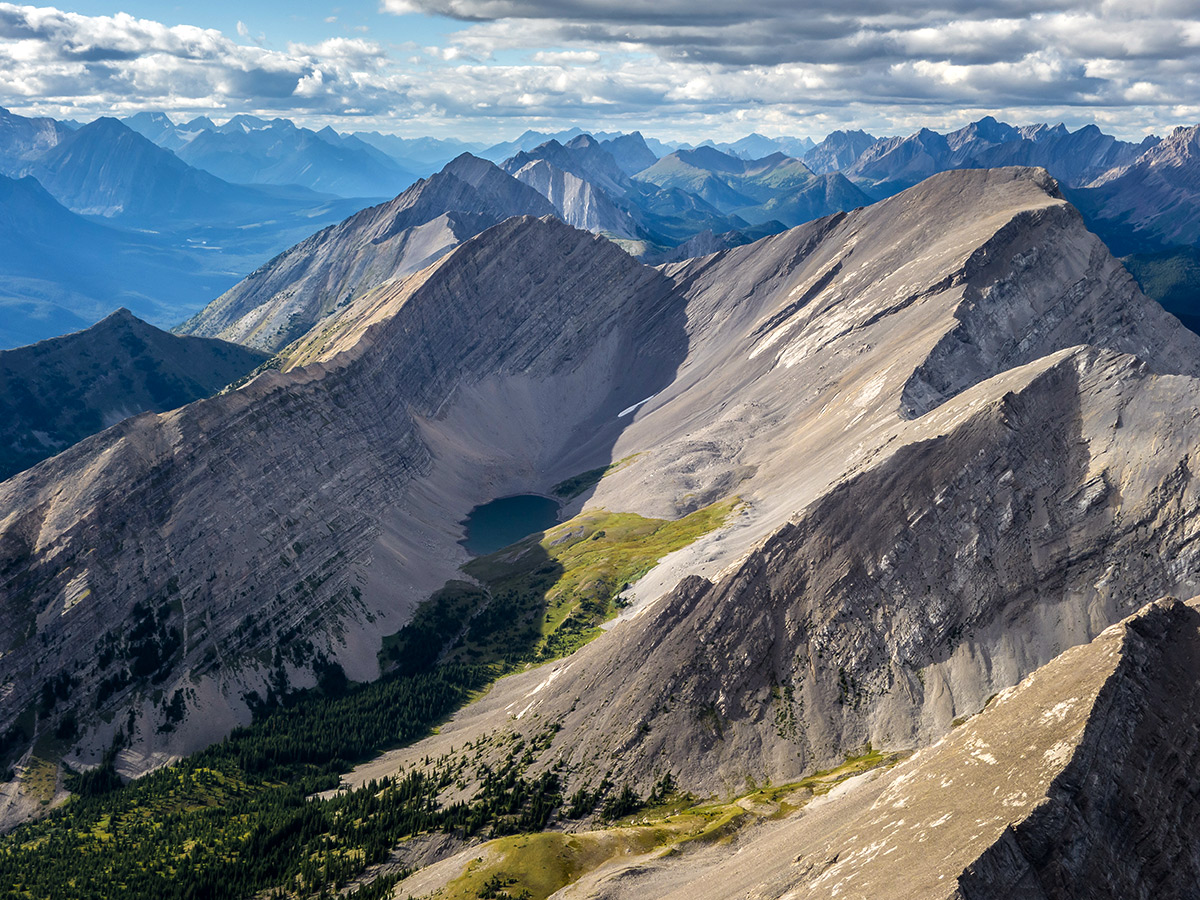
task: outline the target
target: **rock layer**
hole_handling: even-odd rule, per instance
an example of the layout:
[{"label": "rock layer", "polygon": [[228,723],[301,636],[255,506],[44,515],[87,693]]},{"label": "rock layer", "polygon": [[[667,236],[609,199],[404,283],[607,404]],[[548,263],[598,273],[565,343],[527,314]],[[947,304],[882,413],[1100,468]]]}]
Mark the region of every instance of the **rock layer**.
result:
[{"label": "rock layer", "polygon": [[[557,667],[507,679],[429,742],[379,764],[393,765],[495,728],[520,711],[565,723],[551,752],[568,763],[573,782],[612,771],[644,788],[666,768],[696,792],[801,774],[869,741],[901,747],[923,743],[1067,647],[1087,641],[1150,595],[1198,588],[1193,532],[1197,501],[1188,463],[1200,416],[1200,340],[1145,298],[1039,169],[948,172],[890,200],[716,255],[653,271],[603,241],[549,220],[514,220],[489,230],[414,277],[358,296],[291,347],[284,366],[225,396],[112,429],[0,487],[0,572],[5,580],[5,722],[27,707],[57,660],[78,682],[76,703],[95,704],[109,672],[99,665],[106,623],[150,617],[151,648],[113,636],[115,650],[147,660],[145,678],[102,699],[103,711],[140,710],[144,718],[125,761],[134,770],[205,742],[245,714],[238,694],[280,672],[302,684],[310,657],[284,655],[306,641],[340,659],[354,677],[372,677],[380,634],[391,631],[463,561],[458,523],[473,505],[503,494],[547,490],[559,480],[617,459],[633,459],[572,504],[672,517],[735,494],[745,506],[726,527],[669,556],[628,594],[637,602],[611,632]],[[188,718],[173,735],[158,736],[152,692],[190,686]],[[106,746],[110,733],[95,724],[83,751]],[[266,667],[253,654],[279,644],[280,656]]]},{"label": "rock layer", "polygon": [[1168,600],[1153,603],[1083,646],[1076,647],[996,697],[981,714],[891,770],[864,775],[815,800],[780,825],[740,835],[733,846],[612,867],[589,881],[586,892],[565,888],[558,897],[703,899],[741,896],[770,900],[840,897],[850,900],[987,900],[1013,897],[1055,900],[1078,898],[1191,897],[1200,874],[1200,856],[1194,839],[1200,811],[1192,786],[1200,761],[1196,675],[1200,654],[1200,617],[1195,604]]}]

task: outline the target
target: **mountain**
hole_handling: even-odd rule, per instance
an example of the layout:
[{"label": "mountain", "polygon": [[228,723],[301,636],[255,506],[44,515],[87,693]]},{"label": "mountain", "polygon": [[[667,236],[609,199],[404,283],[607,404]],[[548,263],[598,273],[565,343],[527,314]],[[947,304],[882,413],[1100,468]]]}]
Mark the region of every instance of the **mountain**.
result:
[{"label": "mountain", "polygon": [[[11,247],[33,248],[0,262],[0,268],[25,279],[5,282],[0,298],[12,315],[4,340],[11,346],[86,327],[121,304],[153,324],[169,326],[192,314],[266,260],[317,230],[360,209],[363,201],[341,199],[295,187],[233,185],[190,166],[116,120],[103,117],[63,137],[56,145],[23,166],[58,203],[79,214],[105,221],[111,227],[102,231],[54,211],[44,214],[69,222],[67,234],[53,235],[42,212],[35,213],[27,235],[15,214],[7,238]],[[24,205],[46,207],[46,200],[27,189],[21,192]]]},{"label": "mountain", "polygon": [[[630,178],[608,149],[608,142],[597,141],[592,135],[580,134],[564,144],[552,139],[529,151],[520,152],[503,163],[504,169],[541,190],[555,203],[565,221],[627,242],[623,245],[632,255],[650,258],[674,258],[670,249],[707,230],[718,233],[741,232],[750,228],[748,220],[722,211],[696,193],[664,179],[661,185],[642,177]],[[758,228],[759,235],[780,230],[785,226],[764,215],[755,219],[759,226],[771,223],[766,229]],[[763,176],[766,167],[736,161],[737,168]],[[670,159],[657,162],[644,172],[660,172],[672,163]],[[722,158],[735,159],[707,148],[700,151],[679,151],[685,153],[715,153]],[[552,173],[561,172],[578,180],[556,178]],[[563,198],[570,197],[570,209]]]},{"label": "mountain", "polygon": [[396,160],[402,167],[423,177],[439,170],[452,160],[465,152],[476,154],[486,148],[483,144],[452,139],[438,139],[429,137],[413,138],[403,138],[396,135],[373,132],[354,132],[351,136],[372,146]]},{"label": "mountain", "polygon": [[610,154],[624,173],[631,176],[646,169],[657,161],[658,157],[649,147],[640,132],[634,132],[599,142],[600,146]]},{"label": "mountain", "polygon": [[210,395],[249,372],[268,358],[266,354],[221,341],[173,336],[141,321],[123,307],[84,331],[0,353],[0,481],[125,418],[148,411],[162,412]]},{"label": "mountain", "polygon": [[[1085,604],[1101,628],[1179,578],[1194,552],[1178,530],[1106,530],[1113,484],[1130,521],[1151,521],[1176,494],[1159,490],[1193,440],[1191,419],[1157,417],[1156,410],[1196,391],[1200,341],[1146,298],[1039,171],[1018,170],[948,172],[897,199],[662,271],[645,268],[611,245],[550,219],[512,219],[455,248],[418,276],[354,295],[290,349],[282,366],[233,393],[162,416],[138,418],[87,440],[0,488],[7,622],[19,623],[30,598],[81,595],[121,600],[78,604],[0,659],[6,678],[57,652],[86,705],[105,676],[72,635],[123,619],[137,602],[157,610],[172,575],[192,617],[213,617],[154,672],[164,691],[198,665],[211,641],[244,661],[238,684],[254,685],[256,639],[233,631],[252,613],[260,642],[278,640],[294,623],[309,621],[295,638],[317,642],[361,678],[374,667],[350,647],[399,625],[410,606],[455,576],[460,521],[477,502],[549,486],[610,460],[634,457],[577,504],[671,519],[737,494],[748,512],[658,569],[629,596],[643,613],[587,647],[538,701],[544,719],[567,716],[556,746],[572,760],[597,752],[632,720],[653,725],[618,754],[603,751],[615,769],[641,782],[663,750],[691,790],[708,791],[735,771],[778,780],[795,777],[865,742],[904,746],[938,737],[952,719],[1086,635],[1072,604]],[[804,739],[763,732],[751,698],[774,677],[804,700]],[[199,740],[213,720],[232,724],[242,706],[214,682],[196,691],[206,713],[169,742]],[[36,553],[34,534],[44,547],[101,546],[104,567]],[[988,667],[945,663],[970,633],[987,648]],[[41,684],[21,676],[4,709],[15,717]],[[381,211],[375,231],[340,225],[350,247],[362,247],[388,230]],[[1119,543],[1127,562],[1098,600],[1093,593]],[[725,739],[714,742],[696,708],[716,703]],[[133,743],[147,753],[167,739],[145,725]],[[809,678],[790,661],[820,650],[825,659]],[[839,666],[862,700],[839,706]],[[485,162],[462,160],[484,182],[502,177]],[[213,561],[212,534],[237,557]],[[1043,604],[1063,613],[1053,628],[1038,616]],[[73,497],[102,497],[105,502],[76,510]],[[922,693],[914,671],[945,689]],[[216,478],[212,466],[245,472],[236,479]],[[1090,446],[1088,466],[1064,448]],[[98,726],[93,746],[106,746],[113,734]],[[1034,247],[1045,265],[1020,267]],[[977,549],[950,564],[963,540]],[[616,415],[649,397],[634,418]],[[888,597],[888,619],[870,612]],[[574,696],[596,697],[567,713]],[[777,633],[784,619],[805,628]],[[900,678],[906,690],[879,693]]]},{"label": "mountain", "polygon": [[[586,506],[674,517],[735,493],[750,511],[731,526],[677,554],[624,596],[632,604],[616,628],[555,668],[552,683],[531,695],[548,670],[512,678],[434,738],[388,761],[403,766],[417,754],[446,752],[498,727],[517,703],[531,723],[562,722],[550,752],[584,780],[604,775],[587,762],[596,758],[644,791],[667,765],[687,789],[703,796],[746,778],[781,785],[838,762],[857,747],[923,747],[944,735],[956,718],[979,710],[990,696],[1166,592],[1196,592],[1200,561],[1178,524],[1176,480],[1197,425],[1159,417],[1200,397],[1200,341],[1144,296],[1037,169],[947,172],[889,201],[666,270],[707,327],[692,337],[677,380],[647,401],[613,446],[610,458],[634,460],[601,480]],[[1157,516],[1165,525],[1140,532],[1123,524]],[[1043,264],[1025,268],[1020,261],[1035,251]]]},{"label": "mountain", "polygon": [[847,132],[839,130],[831,133],[821,142],[803,154],[802,160],[815,174],[826,174],[849,168],[862,154],[866,149],[876,142],[876,138],[861,130]]},{"label": "mountain", "polygon": [[1149,138],[1140,145],[1117,140],[1092,124],[1071,133],[1062,126],[1035,125],[1017,128],[987,116],[945,136],[924,128],[910,136],[881,139],[863,150],[854,162],[844,168],[844,174],[876,197],[889,196],[937,172],[958,168],[988,168],[1012,165],[1044,167],[1065,186],[1085,186],[1114,169],[1127,165],[1156,143],[1157,139]]},{"label": "mountain", "polygon": [[[509,418],[505,433],[485,434],[497,420],[479,419],[480,452],[567,455],[610,434],[618,412],[671,374],[669,347],[679,346],[682,310],[661,308],[668,281],[609,243],[556,221],[515,217],[451,252],[420,276],[355,300],[350,336],[322,325],[311,339],[332,341],[324,362],[298,376],[268,371],[236,391],[159,416],[141,416],[112,427],[0,486],[5,612],[29,609],[43,589],[30,582],[32,509],[44,485],[80,478],[70,495],[95,498],[94,511],[67,528],[94,534],[103,568],[65,572],[71,598],[108,597],[124,609],[71,601],[75,616],[55,617],[55,653],[74,646],[58,669],[77,673],[73,697],[92,696],[106,677],[122,678],[123,655],[97,664],[95,645],[111,642],[145,660],[115,695],[107,688],[102,706],[122,705],[152,683],[171,693],[196,663],[210,672],[219,646],[221,679],[199,688],[212,714],[174,731],[171,741],[204,742],[246,713],[241,694],[258,684],[253,657],[262,648],[319,638],[302,621],[309,615],[368,634],[398,616],[391,601],[411,592],[413,603],[453,572],[462,554],[450,532],[435,541],[428,571],[413,570],[383,589],[389,601],[351,575],[378,538],[400,540],[400,556],[378,551],[389,566],[413,552],[425,559],[426,527],[386,521],[421,470],[431,463],[424,426],[449,392],[499,377],[520,393],[533,386],[519,411],[504,398],[490,408]],[[544,407],[538,396],[567,386],[549,375],[574,371],[586,357],[609,362],[578,379],[556,407]],[[39,639],[0,659],[6,673],[21,671],[44,652]],[[5,714],[30,702],[25,690],[41,690],[23,678],[4,700]],[[367,677],[374,656],[352,652],[343,664],[352,677]],[[156,623],[147,634],[131,635],[121,622],[149,610]],[[210,557],[206,535],[217,535],[240,559]],[[189,627],[161,601],[182,590]],[[145,581],[117,559],[125,554],[151,563]],[[19,620],[5,617],[4,645],[13,650]],[[107,461],[89,475],[80,460],[95,454]],[[204,559],[200,593],[187,573]],[[144,735],[155,743],[168,735],[150,725]],[[540,451],[521,435],[536,426]],[[185,646],[169,638],[173,627],[188,635]],[[572,421],[550,426],[568,408]],[[479,329],[500,322],[491,339]],[[280,564],[280,548],[297,563]],[[269,597],[285,601],[272,612]]]},{"label": "mountain", "polygon": [[603,145],[590,135],[579,135],[564,144],[552,139],[529,151],[520,151],[502,163],[502,168],[510,174],[514,174],[530,163],[539,160],[549,162],[556,168],[588,182],[614,199],[626,197],[635,190],[633,182]]},{"label": "mountain", "polygon": [[384,282],[401,279],[426,266],[468,238],[514,215],[553,216],[556,208],[540,194],[483,160],[464,154],[429,179],[422,180],[388,203],[365,209],[337,225],[326,228],[268,262],[218,298],[180,328],[184,333],[223,338],[270,351],[277,351],[316,325],[324,316]]},{"label": "mountain", "polygon": [[167,326],[227,287],[233,279],[207,268],[202,260],[154,236],[122,231],[85,219],[62,206],[33,178],[10,179],[0,175],[0,338],[0,348],[14,347],[88,327],[110,311],[114,303],[124,304],[143,317]]},{"label": "mountain", "polygon": [[1061,124],[1052,128],[1038,125],[1029,130],[1032,134],[1019,140],[975,150],[973,154],[975,160],[984,167],[1003,165],[1036,165],[1047,169],[1061,183],[1068,186],[1086,186],[1115,169],[1124,168],[1158,143],[1159,138],[1149,137],[1139,144],[1119,140],[1102,132],[1094,125],[1088,125],[1074,132],[1067,131]]},{"label": "mountain", "polygon": [[186,138],[167,114],[160,112],[143,111],[131,116],[120,119],[122,124],[159,146],[174,151],[178,150],[203,129],[197,129]]},{"label": "mountain", "polygon": [[733,142],[716,144],[717,149],[748,160],[760,159],[778,153],[799,158],[816,146],[810,138],[800,138],[788,137],[770,138],[757,133],[753,133]]},{"label": "mountain", "polygon": [[100,118],[69,134],[26,169],[64,205],[78,213],[143,222],[216,217],[265,199],[188,165],[174,154],[159,147],[113,118]]},{"label": "mountain", "polygon": [[793,226],[819,217],[870,203],[870,198],[839,173],[817,176],[799,160],[779,153],[757,160],[744,160],[722,153],[714,148],[701,147],[694,150],[682,150],[665,157],[638,175],[638,180],[665,188],[673,188],[693,193],[720,211],[737,216],[750,223],[763,223],[774,220]]},{"label": "mountain", "polygon": [[675,188],[695,195],[722,212],[727,212],[752,204],[751,198],[737,190],[729,183],[736,180],[747,170],[745,161],[722,152],[713,147],[701,147],[691,150],[678,150],[658,160],[655,164],[638,175],[638,180],[663,188]]},{"label": "mountain", "polygon": [[797,186],[771,196],[756,208],[742,208],[736,214],[752,223],[779,222],[790,228],[838,211],[869,205],[872,201],[861,189],[838,172],[812,178]]},{"label": "mountain", "polygon": [[[1196,804],[1173,783],[1200,764],[1200,748],[1189,730],[1199,714],[1195,699],[1200,621],[1197,604],[1171,600],[1151,604],[1083,646],[1075,647],[993,700],[983,712],[959,724],[946,739],[898,764],[837,786],[837,793],[818,798],[806,789],[764,791],[744,802],[764,820],[699,850],[681,842],[674,853],[620,853],[577,883],[594,897],[718,900],[732,896],[789,897],[805,900],[841,896],[918,900],[967,897],[991,900],[1022,895],[1032,883],[1042,898],[1139,897],[1149,882],[1169,896],[1188,896],[1199,873],[1190,838],[1198,824]],[[432,872],[414,875],[400,886],[403,894],[434,889],[440,879]],[[516,861],[511,854],[496,861],[511,868]],[[785,813],[790,805],[803,806],[803,814]]]},{"label": "mountain", "polygon": [[947,137],[927,128],[923,128],[911,136],[880,139],[867,148],[845,171],[845,175],[874,197],[878,198],[890,196],[916,184],[934,174],[952,168],[975,168],[967,158],[965,165],[950,166],[951,151]]},{"label": "mountain", "polygon": [[[644,185],[634,198],[644,225],[662,247],[673,248],[705,231],[719,233],[754,231],[748,222],[738,216],[725,214],[695,194],[678,188],[659,188],[653,185]],[[781,231],[786,227],[779,223],[764,223],[767,233]]]},{"label": "mountain", "polygon": [[594,233],[635,240],[643,236],[637,225],[628,213],[620,209],[600,190],[578,176],[560,169],[543,159],[538,159],[527,163],[512,174],[515,179],[531,187],[551,202],[561,220],[575,227]]},{"label": "mountain", "polygon": [[55,147],[71,133],[71,129],[49,117],[29,118],[20,116],[0,107],[0,175],[17,176],[28,162]]},{"label": "mountain", "polygon": [[1071,198],[1118,253],[1154,251],[1171,244],[1195,245],[1200,242],[1200,126],[1176,128],[1170,136],[1152,146],[1125,167],[1112,170],[1088,187],[1071,191]]},{"label": "mountain", "polygon": [[552,140],[561,143],[568,141],[584,133],[578,126],[570,129],[554,133],[547,133],[528,130],[513,141],[501,142],[485,148],[477,154],[484,159],[499,163],[521,152],[533,150],[539,146]]},{"label": "mountain", "polygon": [[286,118],[267,121],[247,116],[235,116],[218,129],[202,131],[177,149],[178,156],[189,164],[233,183],[244,184],[300,185],[313,190],[345,197],[391,196],[401,191],[415,180],[415,176],[389,156],[353,137],[344,137],[329,129],[326,135],[296,126]]},{"label": "mountain", "polygon": [[[1200,612],[1165,595],[1193,596],[1200,585],[1200,549],[1192,538],[1200,497],[1188,468],[1200,426],[1186,411],[1200,405],[1200,339],[1145,296],[1042,169],[942,172],[897,196],[736,248],[654,269],[553,217],[511,217],[454,247],[417,274],[347,298],[244,386],[169,413],[131,418],[0,484],[0,749],[19,781],[6,787],[6,823],[52,802],[61,766],[95,767],[96,778],[68,783],[107,791],[6,842],[0,865],[45,863],[36,849],[120,830],[129,794],[99,779],[143,774],[260,716],[259,724],[146,785],[174,816],[171,848],[211,839],[222,796],[242,791],[232,848],[262,842],[306,861],[337,837],[338,880],[371,879],[422,864],[411,881],[373,886],[412,895],[536,887],[584,896],[830,896],[997,896],[1045,874],[1051,897],[1136,895],[1150,883],[1173,895],[1195,881],[1193,771],[1200,747],[1194,700]],[[482,504],[521,493],[563,498],[559,522],[486,556],[467,557],[463,521]],[[353,735],[401,705],[418,719],[352,748]],[[253,891],[266,891],[324,868],[264,870],[253,853]],[[153,848],[112,840],[104,863],[143,863]],[[158,862],[144,869],[142,895],[190,871]],[[516,190],[482,160],[462,159],[464,174]],[[251,870],[213,850],[221,872],[246,884]],[[461,676],[463,691],[435,704],[432,690]],[[348,764],[397,741],[413,739],[347,772]],[[189,819],[181,790],[205,817]],[[476,699],[445,719],[468,689]]]}]

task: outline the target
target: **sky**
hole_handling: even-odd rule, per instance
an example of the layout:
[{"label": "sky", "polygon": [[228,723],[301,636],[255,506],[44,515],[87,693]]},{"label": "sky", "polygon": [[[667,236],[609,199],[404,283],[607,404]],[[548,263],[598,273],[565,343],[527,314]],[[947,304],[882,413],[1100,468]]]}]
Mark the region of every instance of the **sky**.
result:
[{"label": "sky", "polygon": [[908,134],[923,126],[946,131],[988,114],[1015,124],[1063,121],[1072,129],[1092,122],[1127,140],[1200,122],[1200,2],[1193,0],[758,0],[388,0],[330,3],[305,0],[171,4],[136,0],[76,0],[68,9],[0,3],[0,105],[22,114],[88,121],[98,116],[163,110],[178,122],[204,113],[218,121],[240,113],[291,118],[300,125],[493,142],[510,139],[525,130],[634,131],[666,140],[732,140],[749,133],[819,138],[837,128],[862,128],[876,135]]}]

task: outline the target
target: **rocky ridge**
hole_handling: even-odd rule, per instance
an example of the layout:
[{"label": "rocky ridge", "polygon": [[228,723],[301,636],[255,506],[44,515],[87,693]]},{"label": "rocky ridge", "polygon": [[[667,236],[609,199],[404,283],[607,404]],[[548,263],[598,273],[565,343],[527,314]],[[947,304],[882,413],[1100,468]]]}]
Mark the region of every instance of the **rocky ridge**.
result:
[{"label": "rocky ridge", "polygon": [[[123,686],[105,708],[140,715],[123,764],[133,772],[203,742],[245,714],[238,695],[282,675],[301,684],[312,658],[283,656],[270,668],[252,660],[258,648],[308,640],[359,677],[373,676],[377,642],[462,563],[458,522],[473,505],[504,494],[547,490],[560,479],[617,459],[632,460],[569,505],[677,517],[721,498],[740,496],[743,510],[723,529],[668,557],[627,594],[635,604],[608,634],[562,663],[506,679],[432,738],[360,772],[382,773],[511,723],[563,722],[550,753],[567,764],[573,784],[612,771],[642,788],[666,769],[697,793],[806,773],[865,743],[911,747],[937,738],[958,718],[1071,645],[1085,642],[1153,595],[1197,590],[1191,526],[1197,504],[1187,465],[1200,405],[1200,341],[1144,297],[1041,170],[948,172],[890,200],[712,256],[650,270],[604,242],[549,220],[514,220],[489,230],[414,277],[360,295],[287,350],[285,367],[217,399],[118,426],[0,486],[0,570],[14,599],[0,672],[11,686],[4,713],[15,717],[39,688],[31,670],[47,653],[63,655],[86,703],[104,678],[81,636],[123,616],[114,598],[152,613],[152,684],[187,687],[189,715],[174,733],[160,736],[148,684]],[[107,745],[110,734],[98,725],[81,747],[79,761]]]},{"label": "rocky ridge", "polygon": [[[451,576],[466,556],[457,543],[459,518],[495,490],[494,468],[512,479],[525,471],[547,471],[574,446],[617,423],[616,413],[670,376],[673,314],[661,308],[668,282],[609,243],[550,219],[512,219],[455,251],[418,278],[376,293],[384,308],[339,360],[286,374],[267,371],[239,389],[167,414],[136,416],[1,484],[0,566],[4,612],[0,682],[4,684],[4,730],[38,697],[48,659],[74,687],[53,718],[75,709],[94,731],[81,757],[106,747],[128,711],[133,748],[121,764],[133,773],[161,763],[165,756],[201,747],[249,716],[244,694],[279,682],[312,683],[313,652],[339,657],[352,678],[372,678],[379,672],[369,643],[400,626],[414,605]],[[457,434],[462,483],[417,490],[437,451],[436,416],[452,397],[489,378],[511,385],[516,395],[479,420],[479,434]],[[175,730],[157,731],[163,716],[153,697],[183,690],[194,713]],[[537,401],[563,384],[576,388],[552,407]],[[504,447],[495,440],[497,418],[517,429]],[[121,710],[104,726],[90,711]]]},{"label": "rocky ridge", "polygon": [[670,857],[650,854],[609,864],[555,895],[561,899],[686,898],[706,900],[744,894],[765,900],[836,897],[908,900],[986,900],[1016,896],[1052,900],[1192,895],[1200,867],[1192,840],[1200,810],[1187,784],[1200,759],[1194,724],[1199,712],[1194,701],[1200,625],[1197,604],[1168,600],[1154,602],[998,694],[983,712],[894,768],[858,777],[782,820],[738,835],[730,845],[690,849]]},{"label": "rocky ridge", "polygon": [[551,203],[534,190],[512,178],[492,164],[464,153],[434,176],[418,182],[390,202],[366,209],[338,224],[325,229],[279,255],[218,298],[179,329],[185,333],[224,339],[275,352],[305,333],[329,313],[382,282],[404,278],[433,262],[467,239],[513,215],[550,215],[556,211]]},{"label": "rocky ridge", "polygon": [[[637,457],[601,482],[585,504],[673,517],[732,493],[748,503],[727,528],[666,559],[632,591],[635,607],[603,638],[551,669],[507,679],[433,739],[363,770],[371,777],[504,726],[509,716],[563,723],[550,755],[585,781],[604,765],[646,787],[667,768],[692,791],[725,793],[749,777],[783,782],[832,763],[854,747],[915,747],[941,736],[956,717],[978,710],[986,698],[1160,594],[1200,589],[1191,537],[1197,499],[1186,467],[1200,402],[1195,337],[1146,299],[1043,174],[1033,169],[948,173],[876,206],[666,270],[688,299],[689,353],[677,379],[642,407],[613,447],[613,458]],[[1143,453],[1152,432],[1156,453]]]}]

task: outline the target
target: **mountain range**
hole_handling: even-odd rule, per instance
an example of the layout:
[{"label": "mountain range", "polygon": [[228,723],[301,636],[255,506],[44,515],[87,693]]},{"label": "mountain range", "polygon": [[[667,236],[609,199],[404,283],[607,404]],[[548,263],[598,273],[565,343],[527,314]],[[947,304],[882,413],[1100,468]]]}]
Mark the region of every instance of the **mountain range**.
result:
[{"label": "mountain range", "polygon": [[0,346],[11,347],[31,343],[69,331],[82,329],[109,313],[113,304],[123,304],[149,320],[168,325],[177,320],[181,310],[200,304],[235,280],[230,274],[212,270],[205,261],[152,234],[127,231],[79,215],[65,208],[31,176],[13,179],[0,175],[0,308]]},{"label": "mountain range", "polygon": [[[179,261],[180,276],[152,302],[117,299],[158,325],[175,325],[285,248],[383,198],[399,195],[420,176],[434,174],[465,151],[489,158],[544,196],[564,221],[616,240],[639,259],[681,260],[699,248],[728,247],[891,195],[939,171],[1018,164],[1042,166],[1052,174],[1113,251],[1134,261],[1195,244],[1196,203],[1187,186],[1194,163],[1187,148],[1193,132],[1134,143],[1117,140],[1091,125],[1072,132],[1061,125],[1012,126],[987,117],[944,135],[925,129],[906,137],[876,138],[862,131],[834,132],[817,145],[806,139],[752,135],[729,143],[669,144],[633,132],[585,134],[578,128],[556,135],[528,132],[515,141],[485,147],[460,141],[306,129],[286,120],[239,115],[220,125],[202,116],[179,125],[162,113],[140,113],[121,122],[106,118],[82,126],[0,113],[0,172],[11,177],[34,176],[64,207],[126,233],[131,244],[148,241]],[[92,289],[82,291],[51,255],[28,264],[49,277],[9,283],[7,346],[85,326],[116,305]],[[1191,292],[1191,282],[1165,283],[1161,273],[1184,269],[1158,266],[1160,297]]]},{"label": "mountain range", "polygon": [[[473,155],[276,257],[189,323],[188,331],[232,338],[277,354],[244,384],[171,411],[134,416],[0,483],[0,748],[15,777],[4,795],[6,824],[43,814],[71,769],[101,773],[86,784],[105,798],[38,826],[52,847],[122,828],[120,783],[235,734],[170,782],[215,817],[217,791],[239,792],[253,853],[213,856],[255,891],[356,879],[407,895],[708,896],[990,897],[1035,887],[1048,897],[1186,892],[1199,876],[1190,781],[1200,762],[1195,695],[1200,565],[1191,525],[1200,502],[1189,467],[1200,401],[1200,338],[1145,295],[1044,168],[971,166],[962,148],[996,143],[982,129],[957,141],[924,136],[853,166],[894,158],[911,175],[943,148],[962,164],[886,198],[710,254],[649,267],[609,240],[561,221],[567,203]],[[823,177],[789,156],[747,161],[711,148],[675,152],[632,178],[595,136],[538,144],[505,168],[570,175],[640,228],[654,219],[634,198],[673,196],[744,211]],[[462,546],[465,520],[494,499],[529,494],[557,499],[559,520],[513,545],[473,559]],[[368,701],[375,689],[423,691],[459,677],[473,703],[409,702],[424,726],[320,758],[317,722],[334,722],[345,740],[393,705]],[[138,859],[148,896],[195,873]],[[362,851],[308,870],[299,862],[365,835]],[[12,867],[43,840],[18,830],[0,861]],[[184,804],[165,843],[202,826]],[[423,825],[387,811],[418,796]],[[299,848],[264,869],[269,847]],[[279,797],[261,814],[250,797]]]},{"label": "mountain range", "polygon": [[122,304],[157,325],[170,326],[199,309],[250,270],[323,225],[341,221],[365,201],[338,198],[297,187],[235,185],[191,166],[113,118],[102,118],[74,130],[48,119],[29,119],[0,110],[0,175],[7,181],[37,179],[23,188],[5,187],[7,229],[1,238],[0,268],[10,275],[1,298],[7,313],[0,329],[0,346],[10,347],[88,326]]}]

